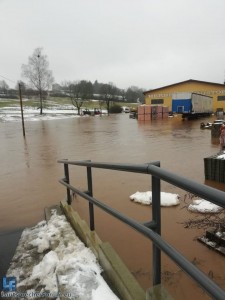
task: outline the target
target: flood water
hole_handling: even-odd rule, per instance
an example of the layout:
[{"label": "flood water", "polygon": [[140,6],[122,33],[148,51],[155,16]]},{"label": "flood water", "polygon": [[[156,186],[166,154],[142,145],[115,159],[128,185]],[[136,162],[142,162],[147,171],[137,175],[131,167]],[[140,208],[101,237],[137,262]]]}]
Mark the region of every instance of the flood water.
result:
[{"label": "flood water", "polygon": [[[1,159],[0,180],[0,227],[1,231],[34,225],[44,218],[44,208],[53,204],[57,204],[65,198],[66,193],[64,188],[57,181],[63,177],[63,165],[58,163],[57,160],[66,158],[70,160],[88,160],[106,162],[131,163],[135,164],[156,161],[160,161],[161,167],[184,177],[225,190],[225,184],[220,184],[204,180],[204,158],[219,153],[219,144],[217,139],[212,140],[210,130],[200,130],[200,120],[190,121],[183,121],[179,118],[172,118],[141,123],[125,114],[100,117],[86,117],[57,120],[32,122],[26,121],[26,140],[22,135],[21,123],[17,122],[0,123],[0,155]],[[203,271],[208,274],[221,286],[225,289],[225,278],[224,257],[210,250],[196,240],[196,237],[204,233],[203,229],[186,229],[181,222],[196,217],[184,208],[185,202],[176,207],[162,208],[162,236],[170,243]],[[125,225],[95,208],[96,230],[103,241],[109,241],[117,251],[144,289],[150,287],[152,282],[151,257],[151,242]],[[145,222],[151,219],[151,207],[133,203],[129,200],[129,196],[137,191],[146,191],[151,190],[151,179],[148,175],[130,174],[125,172],[109,171],[97,169],[93,171],[93,185],[94,197],[98,198],[123,213],[141,222]],[[174,264],[164,255],[162,255],[163,284],[175,299],[211,299],[198,287]],[[71,167],[71,182],[82,189],[86,189],[86,174],[84,169],[80,167]],[[73,205],[84,219],[88,221],[88,205],[78,197],[73,200]],[[185,192],[166,183],[161,182],[161,187],[164,192],[178,193],[184,199]],[[205,121],[213,121],[213,118]]]}]

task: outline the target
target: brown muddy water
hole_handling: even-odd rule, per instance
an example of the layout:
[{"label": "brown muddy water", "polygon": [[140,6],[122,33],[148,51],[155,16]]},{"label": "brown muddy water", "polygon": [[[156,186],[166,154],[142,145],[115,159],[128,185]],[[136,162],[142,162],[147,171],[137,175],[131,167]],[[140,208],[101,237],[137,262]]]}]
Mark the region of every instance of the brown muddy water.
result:
[{"label": "brown muddy water", "polygon": [[[182,121],[179,117],[142,123],[129,118],[126,114],[105,117],[86,117],[58,120],[31,122],[26,121],[26,140],[22,136],[21,124],[16,122],[0,123],[0,155],[1,159],[0,180],[0,231],[11,230],[33,225],[44,218],[43,211],[46,206],[59,203],[65,196],[65,189],[58,183],[58,179],[63,177],[63,165],[57,163],[58,159],[85,160],[125,163],[144,163],[159,160],[162,168],[191,179],[220,189],[225,191],[225,184],[220,184],[204,180],[204,158],[220,152],[218,139],[212,140],[210,130],[200,130],[200,120],[190,121]],[[225,289],[225,278],[224,257],[210,250],[203,245],[196,241],[196,237],[204,233],[203,229],[186,229],[181,223],[197,216],[187,211],[183,201],[178,207],[162,208],[162,236],[204,272],[212,277],[221,286]],[[152,277],[151,266],[151,242],[125,225],[95,208],[96,216],[96,229],[102,240],[111,242],[126,264],[140,283],[145,289],[151,286]],[[115,208],[119,211],[139,221],[144,222],[151,219],[151,207],[133,203],[129,200],[129,196],[137,191],[146,191],[151,190],[151,179],[148,175],[131,174],[124,172],[99,170],[93,170],[93,184],[94,196]],[[163,254],[162,259],[163,283],[175,299],[211,299],[174,264]],[[82,189],[86,189],[86,177],[85,170],[80,167],[72,167],[71,172],[71,182]],[[88,214],[87,203],[78,197],[73,200],[73,205],[84,219],[88,220]],[[177,193],[184,199],[186,193],[162,181],[162,191],[166,192]],[[214,121],[213,117],[204,121]]]}]

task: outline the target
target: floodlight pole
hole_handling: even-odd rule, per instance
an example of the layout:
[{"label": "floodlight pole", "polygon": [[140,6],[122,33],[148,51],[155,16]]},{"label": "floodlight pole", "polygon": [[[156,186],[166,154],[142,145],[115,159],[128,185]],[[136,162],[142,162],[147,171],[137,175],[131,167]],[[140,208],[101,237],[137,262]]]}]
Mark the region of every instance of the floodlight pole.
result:
[{"label": "floodlight pole", "polygon": [[18,84],[19,88],[20,103],[21,113],[22,125],[23,133],[24,138],[25,136],[25,129],[24,122],[23,109],[22,96],[22,92],[21,85],[20,83]]}]

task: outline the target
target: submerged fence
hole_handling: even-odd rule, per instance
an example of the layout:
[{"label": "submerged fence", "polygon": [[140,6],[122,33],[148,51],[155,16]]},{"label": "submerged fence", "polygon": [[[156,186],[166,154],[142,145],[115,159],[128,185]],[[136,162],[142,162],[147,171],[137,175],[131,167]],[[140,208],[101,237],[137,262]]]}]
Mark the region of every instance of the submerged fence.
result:
[{"label": "submerged fence", "polygon": [[[71,204],[71,191],[81,196],[89,202],[89,218],[90,230],[95,230],[94,211],[94,207],[95,205],[107,213],[113,216],[139,232],[152,241],[153,245],[152,271],[153,273],[153,285],[161,284],[161,250],[169,257],[211,296],[215,299],[225,299],[225,291],[189,261],[179,252],[169,244],[160,236],[161,232],[161,220],[160,197],[161,188],[160,187],[160,181],[162,180],[211,202],[224,208],[225,208],[225,192],[200,184],[186,178],[182,177],[160,168],[160,162],[153,162],[145,164],[128,164],[106,163],[86,161],[78,161],[60,160],[57,162],[64,164],[64,178],[58,181],[67,188],[67,200],[68,204]],[[139,173],[151,175],[152,179],[152,220],[142,224],[128,217],[93,197],[92,180],[92,168],[96,168],[121,171]],[[69,165],[84,166],[87,170],[87,182],[88,190],[84,192],[71,185],[70,186]]]}]

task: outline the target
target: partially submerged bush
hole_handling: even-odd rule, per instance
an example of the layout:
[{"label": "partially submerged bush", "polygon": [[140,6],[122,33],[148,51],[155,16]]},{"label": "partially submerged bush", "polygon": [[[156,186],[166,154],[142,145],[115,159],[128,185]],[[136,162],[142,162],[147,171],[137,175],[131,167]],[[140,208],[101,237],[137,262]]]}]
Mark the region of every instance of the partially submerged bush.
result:
[{"label": "partially submerged bush", "polygon": [[109,113],[121,113],[122,111],[122,107],[119,105],[116,104],[112,106],[109,108]]}]

